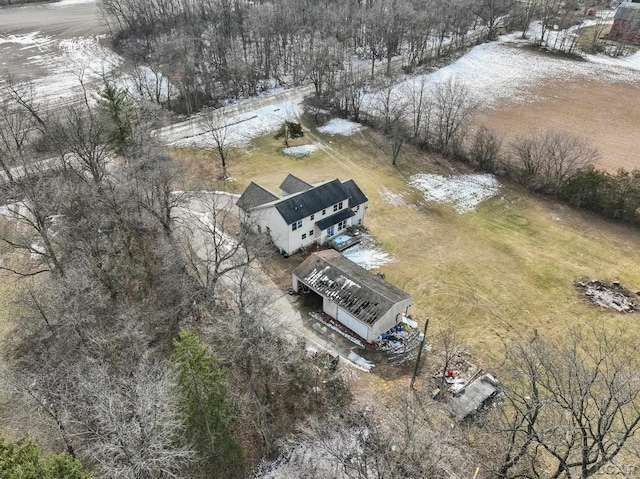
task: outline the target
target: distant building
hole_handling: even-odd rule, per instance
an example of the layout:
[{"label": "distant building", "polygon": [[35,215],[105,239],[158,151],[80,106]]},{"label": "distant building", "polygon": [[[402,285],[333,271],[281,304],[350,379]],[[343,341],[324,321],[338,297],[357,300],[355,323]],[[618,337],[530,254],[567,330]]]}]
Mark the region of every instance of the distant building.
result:
[{"label": "distant building", "polygon": [[410,295],[356,264],[335,250],[326,250],[312,254],[292,272],[292,284],[294,291],[306,290],[319,295],[323,300],[323,311],[366,341],[371,342],[375,340],[383,333],[402,322],[404,316],[409,316],[412,300]]},{"label": "distant building", "polygon": [[275,245],[283,252],[290,254],[302,248],[316,243],[323,244],[344,232],[348,227],[363,225],[366,205],[368,199],[353,180],[342,182],[338,179],[313,185],[289,174],[280,186],[282,197],[253,182],[247,188],[236,203],[244,220],[257,231],[269,233]]},{"label": "distant building", "polygon": [[637,43],[640,43],[640,3],[632,2],[622,2],[618,8],[615,15],[613,24],[609,35],[612,39]]}]

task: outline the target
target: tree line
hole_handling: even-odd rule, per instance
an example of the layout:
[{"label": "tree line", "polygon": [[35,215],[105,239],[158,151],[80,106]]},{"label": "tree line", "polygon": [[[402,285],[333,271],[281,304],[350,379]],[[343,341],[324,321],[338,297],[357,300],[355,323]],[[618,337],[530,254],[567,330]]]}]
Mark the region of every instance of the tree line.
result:
[{"label": "tree line", "polygon": [[[470,35],[483,38],[494,38],[499,18],[509,12],[513,4],[510,0],[456,0],[444,3],[428,0],[360,0],[338,1],[285,0],[249,2],[238,0],[192,0],[188,2],[176,0],[104,0],[101,8],[112,32],[115,47],[132,60],[135,66],[144,66],[147,79],[141,79],[140,88],[154,91],[149,96],[177,111],[192,113],[207,105],[213,106],[223,100],[254,95],[266,88],[278,85],[296,85],[312,81],[318,94],[331,87],[345,70],[366,70],[367,61],[373,74],[376,61],[385,60],[387,73],[391,70],[392,58],[402,53],[405,68],[411,69],[435,57],[442,57],[466,47]],[[178,98],[171,98],[169,82],[179,90]]]},{"label": "tree line", "polygon": [[574,206],[594,212],[608,218],[636,224],[640,222],[640,170],[627,171],[622,168],[613,173],[596,168],[594,164],[600,157],[600,152],[585,139],[568,131],[543,130],[517,136],[506,144],[503,136],[481,125],[474,125],[474,114],[478,107],[478,101],[465,83],[455,78],[435,83],[429,82],[426,75],[419,75],[400,83],[395,83],[392,77],[373,83],[356,72],[350,72],[351,82],[339,82],[334,89],[318,97],[306,100],[311,113],[321,107],[328,108],[342,116],[368,124],[382,132],[388,138],[391,163],[396,165],[404,143],[409,142],[419,147],[471,165],[477,170],[494,174],[516,182],[532,192],[556,197]]}]

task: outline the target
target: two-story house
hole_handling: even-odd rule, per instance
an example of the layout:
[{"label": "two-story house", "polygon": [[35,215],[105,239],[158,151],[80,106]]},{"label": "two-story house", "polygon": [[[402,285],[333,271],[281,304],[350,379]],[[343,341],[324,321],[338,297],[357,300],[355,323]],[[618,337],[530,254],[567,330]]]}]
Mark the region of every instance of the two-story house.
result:
[{"label": "two-story house", "polygon": [[289,174],[280,186],[281,197],[261,186],[252,182],[238,200],[236,204],[239,208],[244,221],[258,232],[268,232],[276,246],[283,252],[290,254],[302,248],[317,243],[322,244],[344,232],[350,226],[363,225],[366,205],[368,199],[353,180],[342,182],[338,179],[313,185]]}]

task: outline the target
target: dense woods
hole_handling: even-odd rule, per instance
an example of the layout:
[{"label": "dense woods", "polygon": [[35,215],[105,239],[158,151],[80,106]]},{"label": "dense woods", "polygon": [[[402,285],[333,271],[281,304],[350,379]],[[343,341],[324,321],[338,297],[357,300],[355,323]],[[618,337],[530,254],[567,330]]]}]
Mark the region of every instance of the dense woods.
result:
[{"label": "dense woods", "polygon": [[[149,136],[148,112],[134,109],[108,86],[97,106],[79,105],[53,115],[38,112],[24,94],[23,103],[4,115],[12,123],[25,119],[25,141],[12,150],[13,166],[21,166],[20,177],[12,176],[3,188],[3,201],[7,203],[0,240],[7,259],[0,268],[21,279],[20,312],[3,347],[3,376],[10,386],[13,413],[25,416],[25,430],[33,431],[101,477],[213,477],[242,477],[252,463],[274,448],[275,439],[290,429],[291,422],[325,406],[324,393],[309,386],[313,363],[301,343],[289,343],[262,323],[268,315],[247,269],[264,254],[265,238],[250,234],[219,206],[215,197],[174,192],[179,172],[165,149]],[[342,400],[333,390],[329,403]],[[218,346],[212,352],[202,341]]]},{"label": "dense woods", "polygon": [[[279,85],[290,86],[312,81],[317,94],[335,89],[338,82],[347,87],[354,79],[352,74],[368,70],[373,74],[376,61],[384,61],[386,71],[391,72],[393,57],[404,54],[403,66],[408,70],[437,57],[445,56],[466,46],[470,42],[494,36],[497,18],[509,10],[511,3],[507,0],[457,0],[445,3],[421,0],[334,1],[280,0],[269,2],[248,2],[240,0],[197,0],[186,2],[175,0],[105,0],[102,9],[113,33],[115,46],[139,65],[149,65],[160,98],[174,109],[188,113],[230,98],[254,95],[263,89]],[[174,83],[180,93],[179,99],[171,100],[161,74]]]}]

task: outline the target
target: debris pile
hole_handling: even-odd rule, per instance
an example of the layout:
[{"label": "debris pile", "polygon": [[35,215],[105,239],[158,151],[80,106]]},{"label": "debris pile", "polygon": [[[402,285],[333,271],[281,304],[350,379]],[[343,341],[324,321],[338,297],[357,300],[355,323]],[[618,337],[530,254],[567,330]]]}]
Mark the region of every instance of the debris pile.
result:
[{"label": "debris pile", "polygon": [[[380,351],[384,351],[387,355],[388,359],[393,362],[403,363],[412,359],[416,356],[418,347],[420,343],[420,332],[407,325],[400,325],[393,328],[387,332],[382,334],[375,343],[376,348]],[[425,345],[428,351],[430,349],[430,345]]]},{"label": "debris pile", "polygon": [[499,391],[499,383],[496,378],[481,367],[472,363],[470,354],[458,345],[446,352],[441,350],[432,356],[431,374],[433,381],[431,385],[430,395],[432,399],[448,403],[452,413],[458,420],[462,420],[483,410],[488,403],[490,398],[494,397]]},{"label": "debris pile", "polygon": [[624,313],[630,313],[636,310],[636,302],[631,298],[635,295],[616,281],[610,283],[595,279],[590,281],[582,280],[577,280],[574,285],[591,301],[596,305]]}]

